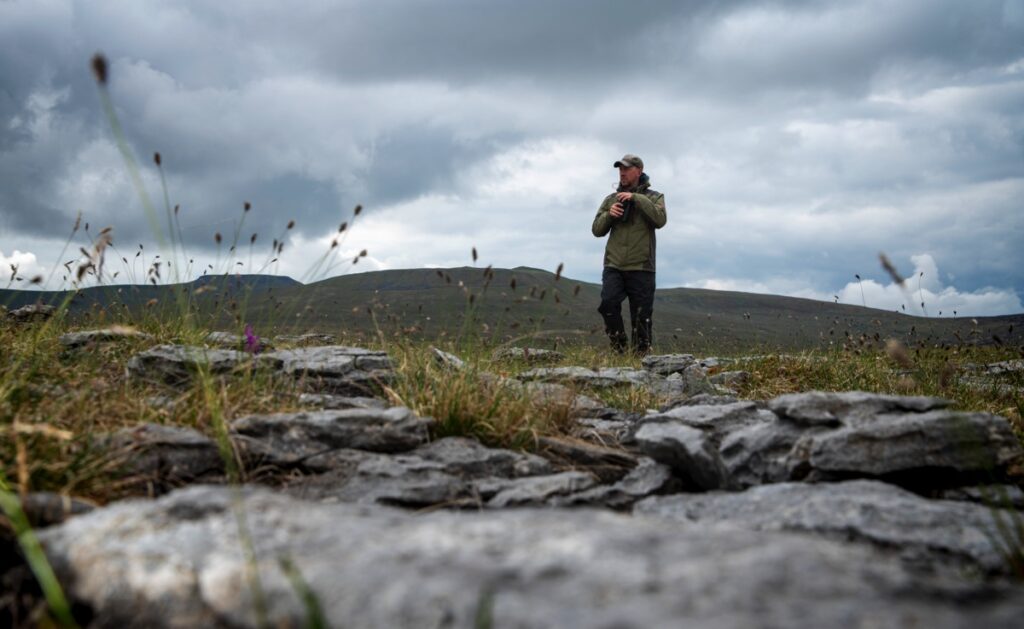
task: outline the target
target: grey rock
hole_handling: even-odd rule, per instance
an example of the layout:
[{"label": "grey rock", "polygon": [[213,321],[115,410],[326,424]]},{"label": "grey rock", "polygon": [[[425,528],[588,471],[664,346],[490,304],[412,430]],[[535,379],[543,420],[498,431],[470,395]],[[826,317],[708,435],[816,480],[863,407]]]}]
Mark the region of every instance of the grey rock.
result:
[{"label": "grey rock", "polygon": [[[631,517],[603,511],[538,509],[429,514],[415,517],[383,507],[303,502],[268,490],[192,487],[155,501],[130,501],[105,507],[39,533],[49,559],[70,600],[92,610],[91,626],[213,626],[256,627],[260,621],[249,584],[253,566],[258,570],[267,625],[300,627],[310,621],[310,609],[283,566],[282,557],[299,572],[329,627],[474,627],[483,605],[490,609],[497,627],[710,627],[793,628],[915,626],[934,628],[1018,626],[1024,610],[1024,593],[1019,588],[961,579],[940,567],[933,573],[918,574],[873,546],[849,544],[802,534],[766,532],[709,522],[691,526],[650,516]],[[246,561],[238,514],[245,513],[245,537],[251,545],[256,564]]]},{"label": "grey rock", "polygon": [[304,345],[332,345],[336,343],[336,338],[334,335],[321,333],[306,333],[298,335],[279,335],[274,337],[274,343],[279,344]]},{"label": "grey rock", "polygon": [[[790,480],[794,472],[790,456],[796,443],[806,431],[806,427],[776,419],[760,423],[752,424],[731,432],[723,437],[719,449],[720,455],[729,475],[730,485],[735,488],[748,487],[764,483],[774,483]],[[806,469],[801,472],[806,475]]]},{"label": "grey rock", "polygon": [[194,429],[183,427],[154,424],[141,424],[99,437],[97,445],[111,453],[115,461],[120,461],[123,469],[135,483],[149,488],[158,493],[183,484],[200,481],[206,482],[223,480],[225,464],[221,451],[213,440]]},{"label": "grey rock", "polygon": [[224,331],[212,331],[206,335],[204,339],[205,343],[217,347],[236,349],[241,349],[245,343],[245,338],[237,334]]},{"label": "grey rock", "polygon": [[466,364],[462,359],[455,355],[435,347],[430,347],[430,351],[436,363],[446,368],[456,371],[461,371],[467,368]]},{"label": "grey rock", "polygon": [[31,304],[7,312],[7,318],[12,321],[18,323],[24,323],[36,321],[44,321],[53,317],[57,310],[54,306],[42,304]]},{"label": "grey rock", "polygon": [[542,457],[526,453],[516,452],[510,450],[487,447],[472,439],[460,437],[446,437],[429,443],[414,450],[410,454],[441,465],[442,469],[446,472],[468,477],[504,477],[508,478],[548,474],[553,471],[550,463]]},{"label": "grey rock", "polygon": [[[984,573],[1006,572],[1011,568],[1001,553],[995,515],[991,509],[970,503],[927,499],[892,485],[876,481],[857,480],[830,484],[786,483],[757,487],[738,493],[683,494],[645,499],[635,506],[635,513],[652,514],[704,524],[726,522],[756,530],[786,530],[811,532],[844,540],[851,539],[870,542],[884,548],[895,548],[904,559],[916,564],[945,564],[952,558]],[[1000,517],[1021,521],[1024,515],[1005,512]]]},{"label": "grey rock", "polygon": [[644,357],[641,362],[644,369],[659,375],[667,376],[674,373],[680,373],[690,366],[696,363],[694,356],[690,354],[669,354],[667,355],[649,355]]},{"label": "grey rock", "polygon": [[751,374],[746,371],[726,371],[710,376],[709,379],[712,384],[730,387],[738,387],[749,383],[751,379]]},{"label": "grey rock", "polygon": [[984,413],[962,413],[944,409],[946,401],[933,398],[887,396],[860,392],[836,393],[815,393],[783,396],[768,404],[778,415],[778,419],[740,428],[722,438],[720,452],[735,486],[740,487],[763,483],[797,480],[837,480],[854,477],[879,477],[916,490],[938,489],[984,479],[999,479],[1013,462],[1024,457],[1024,451],[1004,418]]},{"label": "grey rock", "polygon": [[986,413],[968,413],[939,410],[923,413],[901,414],[879,414],[872,423],[862,423],[810,436],[795,448],[792,456],[816,471],[836,475],[852,474],[878,476],[918,472],[932,474],[937,470],[947,470],[958,475],[975,476],[999,475],[1010,463],[1024,456],[1020,443],[1005,419]]},{"label": "grey rock", "polygon": [[527,381],[533,380],[544,382],[569,383],[574,385],[601,388],[629,385],[647,385],[650,381],[650,374],[643,370],[620,368],[603,368],[595,370],[577,366],[550,368],[538,368],[526,371],[517,376],[520,380]]},{"label": "grey rock", "polygon": [[479,506],[481,502],[472,483],[456,475],[445,472],[443,464],[410,455],[387,455],[356,451],[339,452],[333,456],[342,460],[331,462],[331,469],[322,474],[292,479],[284,486],[287,493],[304,499],[334,502],[373,503],[414,508],[441,506]]},{"label": "grey rock", "polygon": [[577,471],[570,471],[557,474],[533,477],[527,477],[509,480],[502,479],[478,482],[477,486],[482,496],[490,496],[486,503],[488,508],[503,508],[517,506],[540,505],[555,497],[585,490],[595,485],[595,478],[589,474]]},{"label": "grey rock", "polygon": [[729,484],[728,473],[715,446],[707,433],[699,429],[673,422],[649,422],[641,425],[633,435],[633,440],[640,451],[656,461],[667,465],[689,486],[704,490],[722,488]]},{"label": "grey rock", "polygon": [[564,359],[564,355],[560,352],[553,350],[535,348],[509,347],[497,350],[492,354],[492,358],[496,360],[524,360],[530,363],[546,363],[557,362]]},{"label": "grey rock", "polygon": [[640,420],[641,423],[661,422],[677,422],[693,427],[712,432],[719,440],[732,431],[751,424],[768,422],[774,420],[774,415],[769,411],[759,409],[756,403],[749,401],[736,401],[729,403],[700,404],[680,405],[666,411],[647,415]]},{"label": "grey rock", "polygon": [[378,398],[355,396],[344,396],[332,394],[312,393],[304,393],[299,396],[299,403],[314,406],[318,408],[332,410],[358,408],[367,409],[384,409],[388,407],[387,401]]},{"label": "grey rock", "polygon": [[471,439],[451,437],[432,442],[406,454],[390,455],[344,449],[309,457],[304,466],[313,472],[327,470],[323,474],[293,478],[286,483],[288,493],[307,499],[384,504],[409,507],[444,506],[454,507],[483,506],[482,495],[491,495],[504,486],[502,480],[552,473],[551,464],[537,456],[486,447]]},{"label": "grey rock", "polygon": [[146,380],[171,384],[182,384],[188,382],[201,371],[213,375],[223,375],[228,374],[243,365],[253,365],[253,357],[243,352],[221,349],[210,349],[193,346],[164,344],[156,346],[133,356],[127,363],[127,371],[130,376]]},{"label": "grey rock", "polygon": [[699,359],[697,362],[702,368],[707,369],[715,368],[736,362],[734,359],[717,357],[706,357],[708,358]]},{"label": "grey rock", "polygon": [[681,406],[723,405],[736,403],[740,400],[734,395],[722,395],[711,393],[702,393],[692,396],[679,398],[669,401],[660,408],[660,412],[665,412]]},{"label": "grey rock", "polygon": [[326,450],[345,448],[384,452],[399,452],[411,450],[428,441],[428,429],[433,423],[432,419],[419,417],[406,407],[392,407],[385,409],[357,409],[312,411],[249,416],[234,420],[230,427],[235,433],[250,438],[249,444],[259,448],[251,454],[263,455],[269,462],[287,465]]},{"label": "grey rock", "polygon": [[948,407],[952,402],[940,398],[885,395],[858,391],[844,392],[821,392],[816,391],[779,396],[770,401],[768,407],[781,417],[794,422],[811,426],[816,425],[837,426],[841,424],[852,425],[871,420],[880,413],[903,412],[922,412]]},{"label": "grey rock", "polygon": [[650,389],[659,396],[676,400],[704,394],[715,395],[719,393],[715,386],[710,381],[701,367],[694,363],[684,368],[682,372],[676,372],[663,379],[656,377],[650,380]]},{"label": "grey rock", "polygon": [[279,361],[281,365],[280,369],[284,374],[300,379],[315,390],[339,394],[362,395],[375,393],[380,385],[391,381],[394,377],[391,362],[386,353],[344,346],[320,346],[278,350],[263,355],[263,359]]},{"label": "grey rock", "polygon": [[601,505],[616,509],[626,509],[638,500],[669,488],[676,488],[671,469],[667,466],[643,456],[636,466],[625,476],[613,484],[603,484],[581,492],[553,498],[549,502],[555,506]]},{"label": "grey rock", "polygon": [[119,326],[113,326],[105,329],[80,331],[63,334],[59,338],[59,342],[68,349],[75,349],[89,345],[116,341],[128,338],[145,339],[152,339],[152,336],[129,327]]},{"label": "grey rock", "polygon": [[963,366],[968,370],[977,371],[994,376],[1024,372],[1024,359],[1015,359],[1011,360],[1003,361],[982,365],[971,364]]}]

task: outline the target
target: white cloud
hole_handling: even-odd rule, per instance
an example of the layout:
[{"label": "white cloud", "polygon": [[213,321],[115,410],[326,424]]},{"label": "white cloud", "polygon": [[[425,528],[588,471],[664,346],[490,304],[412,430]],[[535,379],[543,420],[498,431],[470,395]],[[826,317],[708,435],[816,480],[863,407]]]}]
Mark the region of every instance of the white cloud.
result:
[{"label": "white cloud", "polygon": [[7,256],[0,249],[0,286],[15,288],[28,287],[30,281],[40,275],[45,281],[47,268],[38,262],[35,254],[31,252],[23,252],[16,249],[11,255]]}]

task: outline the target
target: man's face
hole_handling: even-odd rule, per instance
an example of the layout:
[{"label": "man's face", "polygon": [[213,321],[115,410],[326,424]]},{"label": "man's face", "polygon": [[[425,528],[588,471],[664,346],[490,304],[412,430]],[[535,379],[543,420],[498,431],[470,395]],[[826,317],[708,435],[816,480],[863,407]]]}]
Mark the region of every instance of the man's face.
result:
[{"label": "man's face", "polygon": [[619,166],[620,180],[620,185],[626,187],[631,187],[636,186],[642,173],[641,169],[635,166],[624,166]]}]

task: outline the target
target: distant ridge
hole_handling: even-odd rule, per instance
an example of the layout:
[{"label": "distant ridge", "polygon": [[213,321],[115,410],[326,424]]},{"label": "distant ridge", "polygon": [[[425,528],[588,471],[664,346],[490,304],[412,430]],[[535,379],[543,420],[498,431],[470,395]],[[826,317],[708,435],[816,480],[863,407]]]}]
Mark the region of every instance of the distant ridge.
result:
[{"label": "distant ridge", "polygon": [[[370,333],[403,331],[426,338],[474,332],[505,339],[539,334],[546,344],[557,338],[604,344],[602,321],[597,311],[601,286],[564,277],[557,281],[550,271],[521,266],[514,269],[485,269],[477,267],[406,269],[359,272],[305,284],[286,277],[262,275],[206,276],[182,286],[108,286],[83,289],[73,301],[72,314],[112,306],[136,308],[153,299],[169,303],[168,297],[183,286],[192,292],[204,287],[201,304],[217,304],[219,297],[245,294],[245,320],[277,328]],[[994,317],[944,318],[911,316],[878,309],[793,297],[691,288],[658,289],[654,315],[655,341],[661,351],[697,351],[698,347],[716,351],[763,349],[793,350],[845,346],[853,350],[897,338],[915,346],[959,343],[1024,345],[1024,314]],[[0,302],[10,308],[38,301],[57,304],[67,292],[0,291]],[[622,307],[628,323],[628,308]]]}]

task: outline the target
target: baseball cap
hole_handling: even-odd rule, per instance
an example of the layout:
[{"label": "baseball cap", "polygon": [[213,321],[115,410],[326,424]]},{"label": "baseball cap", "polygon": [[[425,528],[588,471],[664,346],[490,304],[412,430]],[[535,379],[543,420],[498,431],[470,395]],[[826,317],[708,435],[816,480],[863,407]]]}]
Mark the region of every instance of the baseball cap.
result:
[{"label": "baseball cap", "polygon": [[630,154],[626,154],[619,160],[614,163],[613,167],[617,168],[623,166],[629,167],[630,166],[634,166],[643,170],[644,166],[643,160],[636,155]]}]

